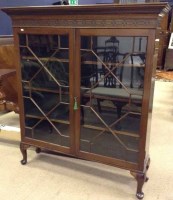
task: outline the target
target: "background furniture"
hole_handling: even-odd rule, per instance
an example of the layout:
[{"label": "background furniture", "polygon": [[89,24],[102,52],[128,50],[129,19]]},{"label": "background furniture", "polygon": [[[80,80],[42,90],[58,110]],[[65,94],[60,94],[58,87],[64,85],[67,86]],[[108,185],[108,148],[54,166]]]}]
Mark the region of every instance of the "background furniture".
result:
[{"label": "background furniture", "polygon": [[[18,112],[18,108],[16,102],[17,104],[16,100],[18,99],[14,99],[11,95],[12,94],[11,92],[11,88],[8,84],[7,86],[9,79],[8,81],[9,77],[16,76],[16,70],[14,69],[0,69],[0,111],[13,111]],[[17,97],[17,94],[16,95]]]},{"label": "background furniture", "polygon": [[[19,97],[21,129],[22,138],[20,147],[23,155],[22,164],[27,164],[27,149],[31,146],[35,146],[38,153],[42,149],[47,149],[80,158],[100,162],[129,170],[137,181],[137,198],[142,199],[144,195],[142,189],[144,182],[148,180],[146,173],[149,167],[149,142],[150,124],[152,109],[152,101],[154,86],[154,78],[157,60],[158,50],[158,38],[155,37],[160,24],[158,20],[162,21],[162,17],[169,12],[169,6],[164,3],[159,3],[155,4],[103,5],[79,6],[63,6],[8,8],[2,10],[12,17],[13,22],[14,38],[17,52],[16,61],[18,64],[17,71],[19,91]],[[98,47],[105,45],[110,38],[115,37],[119,40],[119,50],[120,54],[117,60],[110,59],[106,60],[97,52]],[[116,101],[126,103],[121,112],[121,117],[119,117],[115,106],[111,102]],[[116,79],[116,83],[110,88],[104,86],[104,81],[108,76]],[[102,104],[103,112],[98,111],[97,99],[101,99]],[[139,54],[139,46],[141,40],[141,51],[145,59],[141,62]],[[123,78],[119,78],[119,73],[114,73],[114,71],[120,71],[123,67]],[[82,67],[90,66],[91,72],[94,71],[94,76]],[[128,87],[132,76],[133,80],[133,88]],[[143,75],[139,75],[139,70],[136,69],[143,69]],[[82,77],[86,74],[87,81],[83,81]],[[83,55],[89,54],[92,55],[83,59]],[[105,75],[103,68],[107,70]],[[98,93],[99,89],[103,94]],[[134,55],[138,56],[134,60]],[[131,71],[135,73],[131,76]]]},{"label": "background furniture", "polygon": [[168,48],[170,34],[169,27],[169,13],[167,13],[162,19],[160,23],[161,23],[161,27],[159,31],[158,29],[158,33],[159,37],[158,35],[160,41],[159,42],[158,59],[157,64],[157,68],[161,70],[162,69],[164,69],[164,65],[166,52],[167,46]]},{"label": "background furniture", "polygon": [[173,49],[167,49],[166,52],[165,59],[165,63],[164,68],[166,71],[170,71],[173,70]]},{"label": "background furniture", "polygon": [[1,36],[0,39],[0,111],[14,111],[18,113],[19,111],[18,107],[17,94],[17,85],[16,74],[15,55],[14,44],[13,40],[13,36]]},{"label": "background furniture", "polygon": [[[157,33],[160,41],[159,43],[158,58],[157,65],[157,69],[162,70],[164,69],[165,58],[166,52],[167,47],[168,47],[170,35],[172,24],[171,20],[172,14],[171,14],[172,12],[170,11],[161,19],[160,24],[161,24],[159,29]],[[140,3],[140,0],[114,0],[115,3],[121,4],[136,3]],[[170,0],[146,0],[144,1],[148,3],[157,2],[168,2],[172,7],[172,1]]]}]

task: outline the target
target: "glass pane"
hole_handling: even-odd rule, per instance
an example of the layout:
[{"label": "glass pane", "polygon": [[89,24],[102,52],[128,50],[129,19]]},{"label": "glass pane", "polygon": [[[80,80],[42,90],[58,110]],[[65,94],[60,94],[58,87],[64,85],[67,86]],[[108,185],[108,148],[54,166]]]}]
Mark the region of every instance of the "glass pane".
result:
[{"label": "glass pane", "polygon": [[81,126],[80,149],[84,151],[115,158],[126,160],[130,162],[137,162],[138,158],[139,134],[140,129],[141,111],[143,92],[143,86],[145,66],[145,60],[147,41],[147,37],[127,37],[105,36],[82,36],[81,39],[81,114]]},{"label": "glass pane", "polygon": [[48,35],[26,34],[19,34],[20,46],[21,61],[22,65],[21,68],[22,79],[23,93],[25,116],[25,136],[31,138],[65,146],[69,146],[70,144],[69,125],[70,127],[69,116],[69,46],[68,35]]}]

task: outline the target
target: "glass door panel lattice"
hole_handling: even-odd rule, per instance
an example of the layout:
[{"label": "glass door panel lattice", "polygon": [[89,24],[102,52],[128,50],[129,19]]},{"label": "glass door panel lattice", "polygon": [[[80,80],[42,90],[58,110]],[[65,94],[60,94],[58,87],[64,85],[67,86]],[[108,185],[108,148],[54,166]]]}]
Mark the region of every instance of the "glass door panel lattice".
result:
[{"label": "glass door panel lattice", "polygon": [[71,146],[70,145],[70,137],[69,130],[70,126],[69,113],[69,40],[68,35],[50,35],[24,34],[20,34],[19,38],[21,61],[22,65],[21,67],[22,83],[25,119],[25,137],[31,138],[67,147]]},{"label": "glass door panel lattice", "polygon": [[133,36],[129,37],[117,37],[113,35],[107,36],[81,36],[81,46],[80,50],[81,60],[81,123],[80,146],[80,150],[82,151],[127,161],[137,163],[138,159],[140,131],[141,112],[143,93],[143,87],[145,67],[145,61],[147,41],[147,37],[137,37]]}]

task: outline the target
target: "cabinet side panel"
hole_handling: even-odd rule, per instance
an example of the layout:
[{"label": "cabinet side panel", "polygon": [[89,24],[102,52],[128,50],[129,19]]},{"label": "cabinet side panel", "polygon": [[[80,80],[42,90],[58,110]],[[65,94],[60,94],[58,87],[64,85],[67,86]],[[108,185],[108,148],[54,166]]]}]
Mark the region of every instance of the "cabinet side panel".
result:
[{"label": "cabinet side panel", "polygon": [[143,109],[142,114],[143,120],[142,118],[141,135],[140,145],[139,164],[139,169],[140,171],[144,171],[145,169],[145,164],[146,164],[149,157],[149,142],[151,125],[152,113],[153,102],[154,88],[154,78],[156,69],[157,61],[158,49],[156,52],[155,49],[155,30],[150,30],[149,32],[148,43],[149,43],[147,51],[147,63],[144,81],[145,82],[144,89]]}]

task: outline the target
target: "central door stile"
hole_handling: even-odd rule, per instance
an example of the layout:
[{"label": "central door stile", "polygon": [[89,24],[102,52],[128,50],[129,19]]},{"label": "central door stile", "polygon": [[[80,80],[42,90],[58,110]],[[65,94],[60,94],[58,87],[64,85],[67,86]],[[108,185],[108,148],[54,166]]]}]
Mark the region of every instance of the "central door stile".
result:
[{"label": "central door stile", "polygon": [[75,35],[74,42],[75,40],[74,51],[74,65],[73,69],[74,75],[74,86],[75,84],[74,93],[74,104],[73,110],[74,108],[75,127],[75,147],[76,145],[75,152],[77,156],[78,156],[80,149],[80,133],[81,129],[80,125],[81,119],[81,111],[80,107],[81,101],[80,87],[80,83],[81,77],[80,79],[81,74],[80,65],[81,60],[80,59],[80,48],[81,44],[80,37],[80,31],[79,29],[75,29]]},{"label": "central door stile", "polygon": [[76,142],[76,123],[76,111],[74,109],[74,98],[77,94],[76,93],[76,84],[75,79],[76,81],[76,77],[75,75],[77,71],[76,66],[76,56],[75,39],[75,29],[70,29],[69,40],[69,45],[70,49],[69,54],[70,70],[69,68],[70,76],[70,117],[70,124],[71,130],[70,128],[71,140],[71,152],[75,157],[76,153],[76,148],[75,150]]}]

